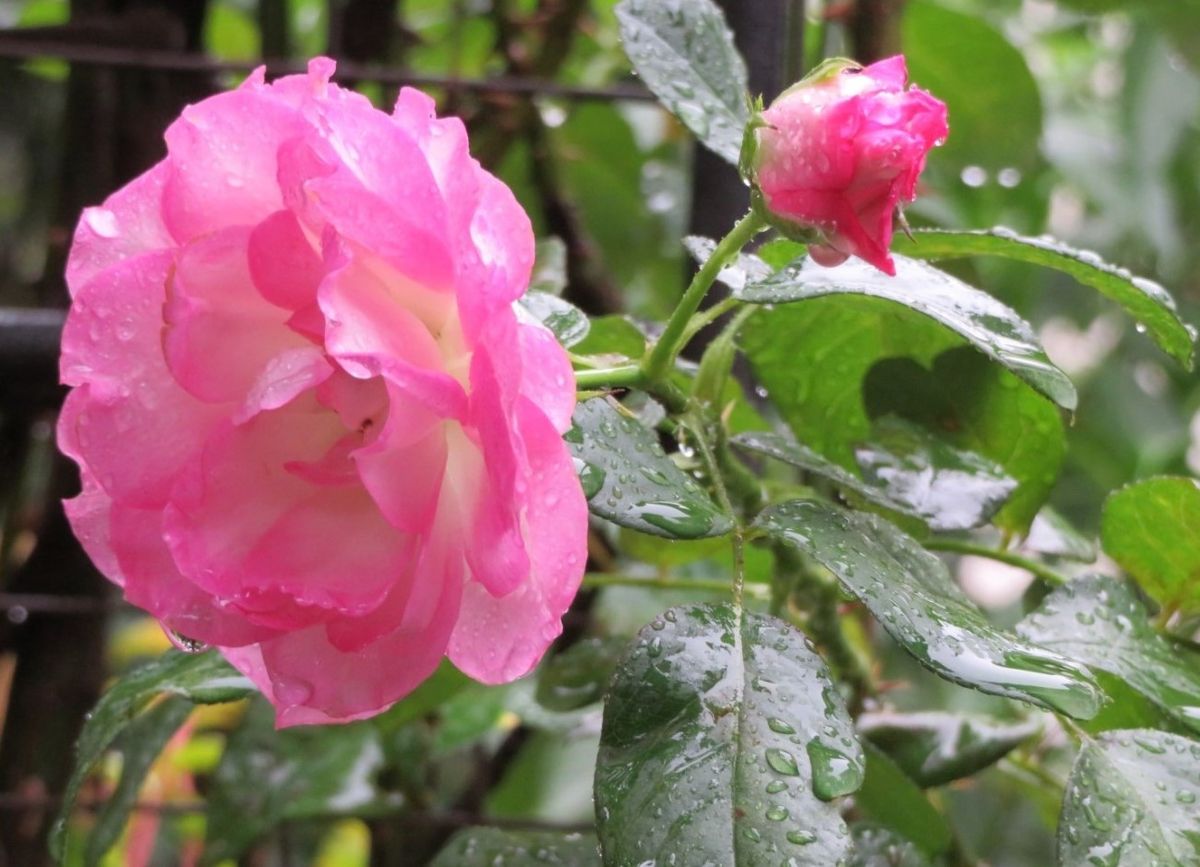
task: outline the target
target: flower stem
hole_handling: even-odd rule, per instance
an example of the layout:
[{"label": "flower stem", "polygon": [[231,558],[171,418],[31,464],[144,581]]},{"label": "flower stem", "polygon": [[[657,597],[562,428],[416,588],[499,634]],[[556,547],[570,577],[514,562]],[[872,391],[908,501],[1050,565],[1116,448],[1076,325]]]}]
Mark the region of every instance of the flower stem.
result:
[{"label": "flower stem", "polygon": [[576,386],[578,390],[592,390],[610,388],[630,388],[640,386],[645,379],[641,368],[635,365],[626,365],[618,367],[575,371]]},{"label": "flower stem", "polygon": [[719,243],[707,261],[699,268],[667,322],[661,336],[648,350],[641,363],[641,369],[646,379],[651,382],[663,379],[685,342],[689,322],[720,272],[755,235],[764,228],[765,223],[757,213],[752,211],[743,217]]},{"label": "flower stem", "polygon": [[924,547],[930,550],[950,552],[987,558],[1028,571],[1038,578],[1054,586],[1064,585],[1070,582],[1070,578],[1039,562],[1011,552],[995,549],[962,540],[950,539],[932,539],[924,542]]}]

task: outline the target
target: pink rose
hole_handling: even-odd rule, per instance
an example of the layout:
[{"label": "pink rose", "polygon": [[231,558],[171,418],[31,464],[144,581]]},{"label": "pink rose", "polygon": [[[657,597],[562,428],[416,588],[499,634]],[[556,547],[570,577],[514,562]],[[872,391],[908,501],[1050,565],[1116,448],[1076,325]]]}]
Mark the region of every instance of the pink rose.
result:
[{"label": "pink rose", "polygon": [[76,532],[98,567],[171,631],[217,647],[275,703],[281,725],[349,720],[377,713],[413,689],[447,656],[466,674],[492,684],[528,673],[557,634],[581,580],[586,554],[586,503],[563,440],[575,402],[574,376],[564,352],[544,327],[519,320],[513,305],[528,283],[533,255],[531,224],[509,189],[471,158],[462,122],[436,118],[431,98],[406,88],[389,117],[360,96],[330,83],[333,61],[317,58],[307,73],[266,84],[260,69],[238,89],[194,104],[166,131],[168,157],[81,218],[66,270],[73,299],[63,338],[62,380],[72,387],[59,421],[60,447],[80,464],[84,491],[65,505]]},{"label": "pink rose", "polygon": [[784,92],[762,114],[749,157],[751,179],[772,222],[784,229],[811,239],[814,229],[819,240],[808,248],[813,260],[825,266],[838,265],[853,254],[893,276],[896,272],[889,250],[893,232],[893,214],[900,200],[911,201],[928,152],[948,135],[946,105],[926,92],[914,87],[906,89],[907,70],[903,56],[895,56],[863,68],[844,62],[832,64]]}]

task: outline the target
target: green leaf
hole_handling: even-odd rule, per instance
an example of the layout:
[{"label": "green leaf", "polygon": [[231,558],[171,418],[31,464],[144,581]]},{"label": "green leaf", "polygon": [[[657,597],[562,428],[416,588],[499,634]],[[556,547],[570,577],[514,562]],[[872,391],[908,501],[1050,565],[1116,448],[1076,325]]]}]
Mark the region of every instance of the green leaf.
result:
[{"label": "green leaf", "polygon": [[373,724],[385,733],[393,732],[414,721],[422,718],[434,712],[475,682],[456,668],[447,660],[443,660],[436,671],[396,704],[373,719]]},{"label": "green leaf", "polygon": [[1041,729],[1036,722],[1010,723],[976,715],[933,711],[916,713],[880,712],[862,714],[858,721],[859,732],[889,756],[914,782],[923,787],[939,786],[976,773],[993,764]]},{"label": "green leaf", "polygon": [[850,512],[816,500],[796,500],[770,507],[760,514],[754,526],[806,553],[835,575],[874,615],[894,639],[928,669],[949,680],[991,694],[1017,699],[1079,718],[1091,718],[1100,708],[1100,695],[1085,670],[1069,660],[991,625],[953,582],[944,563],[888,522],[871,514]]},{"label": "green leaf", "polygon": [[624,0],[616,9],[623,45],[636,71],[650,89],[706,146],[733,165],[738,164],[744,130],[749,121],[747,72],[721,10],[710,0],[690,0],[686,2],[663,2],[659,0]]},{"label": "green leaf", "polygon": [[876,439],[855,449],[862,477],[828,460],[816,452],[781,435],[769,433],[740,434],[731,441],[744,450],[772,457],[821,477],[879,507],[924,521],[936,530],[956,530],[978,526],[994,514],[1017,484],[996,465],[969,452],[961,452],[901,419],[885,419],[876,428]]},{"label": "green leaf", "polygon": [[612,357],[614,361],[622,359],[639,359],[646,349],[646,336],[629,317],[620,315],[608,315],[591,319],[589,333],[572,348],[576,353],[589,356]]},{"label": "green leaf", "polygon": [[567,286],[567,259],[568,255],[565,243],[557,236],[547,236],[536,241],[534,266],[530,277],[529,292],[539,292],[559,296]]},{"label": "green leaf", "polygon": [[1019,483],[992,522],[1014,533],[1024,533],[1051,491],[1067,449],[1061,416],[1057,409],[1007,371],[965,347],[944,352],[936,358],[930,371],[910,359],[887,359],[873,366],[862,387],[862,401],[873,418],[895,415],[918,422],[958,448],[992,459]]},{"label": "green leaf", "polygon": [[299,727],[275,730],[273,709],[264,701],[254,701],[240,725],[229,737],[221,760],[211,779],[207,799],[206,825],[211,832],[206,842],[203,863],[209,865],[237,857],[256,840],[283,821],[330,815],[367,815],[382,805],[374,779],[383,766],[384,753],[377,730],[368,722],[331,726]]},{"label": "green leaf", "polygon": [[846,855],[849,840],[834,798],[854,792],[862,780],[861,754],[847,713],[825,666],[801,633],[782,621],[720,605],[673,608],[642,631],[616,671],[606,705],[595,787],[598,828],[607,865],[666,863],[741,865],[780,863],[828,867]]},{"label": "green leaf", "polygon": [[681,471],[665,454],[655,433],[626,416],[607,398],[584,401],[576,409],[573,428],[564,436],[572,452],[581,464],[580,476],[586,492],[590,492],[589,507],[593,513],[620,525],[661,537],[689,539],[726,534],[732,527],[731,517],[721,511],[695,479]]},{"label": "green leaf", "polygon": [[1035,517],[1023,544],[1026,549],[1040,554],[1088,563],[1094,562],[1098,555],[1098,547],[1095,540],[1084,535],[1063,516],[1051,507],[1047,506],[1041,509]]},{"label": "green leaf", "polygon": [[1200,482],[1190,478],[1165,476],[1134,483],[1111,494],[1104,505],[1101,534],[1103,550],[1134,577],[1145,591],[1164,608],[1190,613],[1200,611]]},{"label": "green leaf", "polygon": [[538,321],[550,330],[564,347],[571,347],[577,344],[587,336],[590,326],[587,316],[575,306],[557,296],[543,292],[529,291],[519,299],[520,305]]},{"label": "green leaf", "polygon": [[1153,729],[1113,731],[1085,741],[1076,760],[1064,798],[1059,824],[1058,857],[1062,867],[1182,867],[1200,862],[1200,743]]},{"label": "green leaf", "polygon": [[956,11],[931,0],[911,0],[905,7],[901,36],[912,81],[941,99],[948,105],[951,130],[946,144],[930,153],[931,167],[945,162],[957,166],[975,164],[994,170],[1010,166],[1025,169],[1037,163],[1038,153],[1035,143],[1041,138],[1042,116],[1041,100],[1037,85],[1020,51],[980,15]]},{"label": "green leaf", "polygon": [[92,767],[114,741],[155,697],[165,694],[182,697],[194,703],[221,703],[241,699],[256,693],[254,686],[215,652],[188,654],[171,651],[158,658],[124,675],[102,696],[85,723],[76,746],[76,762],[64,793],[62,807],[51,832],[49,843],[53,856],[62,861],[65,855],[65,829],[80,788]]},{"label": "green leaf", "polygon": [[529,867],[533,865],[557,865],[561,867],[600,867],[601,863],[598,844],[594,835],[570,834],[555,832],[511,831],[494,828],[468,828],[454,834],[429,867]]},{"label": "green leaf", "polygon": [[866,774],[862,789],[855,795],[855,804],[864,815],[894,831],[904,839],[909,840],[922,852],[929,856],[935,856],[945,851],[950,845],[952,833],[946,819],[930,802],[923,791],[885,754],[868,741],[863,744],[866,761]]},{"label": "green leaf", "polygon": [[190,702],[180,697],[172,697],[155,705],[133,721],[123,732],[121,772],[117,785],[88,836],[83,863],[89,867],[100,864],[104,856],[118,841],[139,794],[147,774],[166,744],[185,721],[193,708]]},{"label": "green leaf", "polygon": [[600,701],[616,663],[624,649],[625,643],[617,638],[587,638],[569,647],[564,651],[547,659],[540,669],[536,692],[537,701],[549,710],[567,712]]},{"label": "green leaf", "polygon": [[852,259],[835,268],[820,267],[805,255],[764,280],[749,283],[734,296],[744,301],[761,304],[783,304],[830,296],[865,296],[895,303],[936,322],[961,336],[983,353],[1015,374],[1068,411],[1076,407],[1077,395],[1069,377],[1050,362],[1030,326],[1016,312],[988,294],[920,261],[895,256],[897,274],[892,278],[862,260]]},{"label": "green leaf", "polygon": [[995,514],[1017,487],[1016,481],[1009,477],[998,464],[973,453],[955,448],[918,425],[893,415],[876,420],[871,440],[858,446],[854,452],[867,484],[884,492],[891,499],[902,503],[935,530],[965,529],[983,524]]},{"label": "green leaf", "polygon": [[916,846],[883,826],[866,822],[858,822],[851,826],[853,849],[847,867],[933,867]]},{"label": "green leaf", "polygon": [[933,229],[915,230],[911,240],[900,236],[895,241],[893,248],[912,258],[936,260],[978,255],[997,256],[1055,269],[1094,289],[1122,306],[1167,353],[1191,370],[1197,330],[1183,320],[1170,293],[1158,283],[1132,275],[1129,271],[1105,262],[1094,252],[1073,248],[1057,240],[1020,236],[1005,228],[965,231]]},{"label": "green leaf", "polygon": [[1200,654],[1173,643],[1153,630],[1145,608],[1129,583],[1108,576],[1092,575],[1079,578],[1051,593],[1037,610],[1017,625],[1017,632],[1027,638],[1097,670],[1111,674],[1148,699],[1169,717],[1200,734]]}]

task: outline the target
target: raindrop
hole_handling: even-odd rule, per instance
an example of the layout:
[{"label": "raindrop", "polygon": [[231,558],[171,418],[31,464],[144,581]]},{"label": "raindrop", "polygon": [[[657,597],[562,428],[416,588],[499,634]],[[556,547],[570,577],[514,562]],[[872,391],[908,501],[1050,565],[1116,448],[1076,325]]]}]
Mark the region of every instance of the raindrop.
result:
[{"label": "raindrop", "polygon": [[812,832],[804,830],[789,831],[785,836],[787,840],[793,844],[802,846],[811,844],[816,841],[816,836]]},{"label": "raindrop", "polygon": [[209,645],[201,641],[186,636],[172,629],[164,627],[164,631],[172,645],[182,652],[188,654],[198,654],[207,650]]},{"label": "raindrop", "polygon": [[768,748],[765,753],[765,757],[768,765],[775,771],[780,774],[787,776],[799,776],[799,769],[793,756],[788,752],[784,750],[776,748]]}]

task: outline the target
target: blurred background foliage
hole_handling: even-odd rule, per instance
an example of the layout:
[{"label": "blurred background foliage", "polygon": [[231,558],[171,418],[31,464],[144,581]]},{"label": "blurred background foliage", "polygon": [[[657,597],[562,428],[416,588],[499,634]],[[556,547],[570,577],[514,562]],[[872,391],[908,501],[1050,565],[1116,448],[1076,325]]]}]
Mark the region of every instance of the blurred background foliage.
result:
[{"label": "blurred background foliage", "polygon": [[[162,155],[161,131],[183,104],[240,79],[239,67],[261,58],[297,61],[326,52],[362,70],[414,76],[471,125],[473,152],[512,186],[542,235],[563,239],[568,298],[591,313],[656,319],[672,308],[688,268],[679,239],[702,219],[692,204],[730,184],[699,165],[689,135],[655,104],[626,96],[638,92],[617,38],[611,0],[0,0],[0,322],[19,314],[53,335],[53,320],[28,311],[63,306],[62,265],[75,216]],[[1191,322],[1200,319],[1200,6],[1187,0],[795,0],[761,5],[804,7],[803,59],[847,53],[868,60],[902,48],[915,81],[949,103],[952,137],[932,155],[910,223],[965,228],[1004,225],[1031,236],[1047,232],[1166,284]],[[602,683],[622,641],[667,606],[705,593],[612,587],[585,593],[568,619],[563,647],[536,676],[506,688],[483,688],[447,669],[382,718],[343,728],[274,732],[262,703],[197,710],[178,733],[139,730],[127,736],[167,745],[141,789],[123,794],[151,806],[112,826],[106,864],[426,864],[455,828],[478,820],[524,828],[589,826]],[[11,867],[42,863],[42,836],[70,765],[70,744],[103,679],[168,646],[156,624],[117,603],[74,547],[52,502],[72,490],[71,472],[55,462],[50,433],[57,394],[42,344],[0,346],[0,600],[0,842]],[[1134,479],[1158,473],[1200,474],[1200,379],[1175,366],[1097,295],[1050,270],[994,259],[953,265],[1033,321],[1049,354],[1081,389],[1065,468],[1050,501],[1077,526],[1094,536],[1106,493]],[[1037,770],[1018,753],[966,784],[941,787],[936,794],[969,853],[986,853],[994,866],[1050,864],[1058,794],[1043,777],[1055,769],[1052,739]],[[626,531],[595,546],[592,568],[721,580],[726,567],[706,543],[650,544]],[[900,709],[939,707],[1012,714],[1006,703],[935,680],[900,653],[889,653],[883,677],[900,685],[888,697]],[[963,558],[958,576],[978,600],[1009,624],[1022,614],[1025,581]],[[83,801],[95,805],[120,792],[121,760],[113,755],[89,784]],[[459,81],[498,78],[555,84],[532,98],[515,89],[478,90]],[[365,74],[341,78],[386,107],[396,88]],[[171,56],[208,59],[179,71],[139,68],[137,61]],[[774,65],[778,86],[801,62],[795,50]],[[68,64],[62,57],[95,58],[97,49],[126,65]],[[106,819],[85,808],[73,828],[78,835]],[[751,17],[743,2],[724,3],[735,26]],[[741,206],[721,210],[729,224]]]}]

